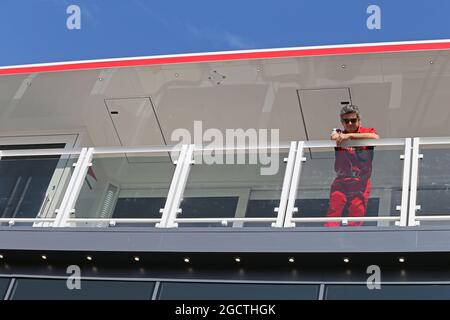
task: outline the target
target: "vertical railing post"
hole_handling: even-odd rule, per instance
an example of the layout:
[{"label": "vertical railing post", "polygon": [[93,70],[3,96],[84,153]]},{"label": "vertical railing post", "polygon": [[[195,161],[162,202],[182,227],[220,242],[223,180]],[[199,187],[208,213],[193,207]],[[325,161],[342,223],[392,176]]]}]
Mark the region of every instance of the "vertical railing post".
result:
[{"label": "vertical railing post", "polygon": [[408,199],[410,182],[411,156],[411,138],[405,138],[404,154],[400,157],[404,160],[403,167],[402,192],[401,205],[396,209],[400,209],[400,220],[398,225],[403,227],[408,225]]},{"label": "vertical railing post", "polygon": [[285,217],[284,227],[295,227],[295,223],[291,221],[293,217],[293,213],[298,211],[298,208],[294,208],[297,195],[297,189],[300,177],[302,167],[302,163],[306,160],[303,156],[304,150],[304,141],[299,141],[297,147],[293,172],[289,193],[288,200]]},{"label": "vertical railing post", "polygon": [[179,226],[175,221],[178,214],[182,212],[180,206],[184,192],[187,181],[191,167],[195,163],[193,158],[195,145],[192,144],[188,146],[181,170],[179,180],[176,186],[171,208],[168,214],[167,224],[166,227],[171,228]]},{"label": "vertical railing post", "polygon": [[163,207],[160,211],[162,214],[160,223],[156,224],[156,227],[163,228],[167,227],[167,225],[173,204],[174,198],[177,188],[177,186],[180,180],[180,176],[185,162],[186,154],[188,149],[188,145],[182,145],[178,158],[178,159],[173,162],[176,166],[172,179],[167,196],[164,208]]},{"label": "vertical railing post", "polygon": [[414,138],[413,140],[411,172],[411,187],[410,194],[409,209],[408,226],[416,226],[420,224],[420,222],[416,220],[416,211],[420,209],[420,206],[417,205],[417,195],[418,177],[419,163],[419,159],[423,157],[423,155],[419,154],[420,142],[420,138]]},{"label": "vertical railing post", "polygon": [[288,199],[289,194],[291,186],[292,179],[296,153],[297,142],[291,142],[289,151],[288,158],[283,159],[283,161],[287,162],[285,172],[280,200],[279,207],[274,209],[277,213],[277,219],[275,223],[272,223],[272,227],[283,227],[285,219]]},{"label": "vertical railing post", "polygon": [[53,227],[59,227],[62,219],[62,214],[64,211],[67,205],[68,200],[72,191],[76,178],[78,175],[80,170],[81,164],[83,161],[85,157],[88,148],[82,148],[77,160],[73,165],[74,169],[70,178],[69,182],[65,191],[60,205],[58,209],[55,210],[56,216],[55,220],[53,223]]},{"label": "vertical railing post", "polygon": [[67,219],[69,219],[74,210],[75,205],[82,187],[86,175],[90,166],[92,166],[92,161],[94,150],[94,148],[83,148],[81,152],[78,160],[75,165],[75,169],[68,186],[60,207],[57,212],[56,219],[54,223],[54,227],[64,227],[68,226]]}]

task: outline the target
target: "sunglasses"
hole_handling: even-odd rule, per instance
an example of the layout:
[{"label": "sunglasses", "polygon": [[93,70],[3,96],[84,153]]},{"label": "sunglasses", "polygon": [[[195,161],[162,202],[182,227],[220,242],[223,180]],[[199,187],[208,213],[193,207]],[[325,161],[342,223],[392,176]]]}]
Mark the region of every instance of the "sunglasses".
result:
[{"label": "sunglasses", "polygon": [[350,123],[355,123],[360,119],[356,118],[349,118],[345,119],[341,119],[342,122],[347,124]]}]

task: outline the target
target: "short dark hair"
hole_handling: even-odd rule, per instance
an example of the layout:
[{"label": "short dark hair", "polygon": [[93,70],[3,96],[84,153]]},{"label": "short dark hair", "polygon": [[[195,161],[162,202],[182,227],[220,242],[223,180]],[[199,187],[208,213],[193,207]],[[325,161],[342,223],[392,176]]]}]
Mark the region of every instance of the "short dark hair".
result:
[{"label": "short dark hair", "polygon": [[360,114],[359,107],[355,105],[345,105],[341,108],[340,115],[341,119],[343,115],[352,113],[356,113],[358,119],[360,119]]}]

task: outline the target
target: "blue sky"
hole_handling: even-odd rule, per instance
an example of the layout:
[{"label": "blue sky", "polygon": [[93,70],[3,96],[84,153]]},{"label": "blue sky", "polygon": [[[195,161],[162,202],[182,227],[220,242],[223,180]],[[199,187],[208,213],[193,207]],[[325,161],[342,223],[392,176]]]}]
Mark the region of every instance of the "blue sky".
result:
[{"label": "blue sky", "polygon": [[[450,0],[413,1],[399,0],[368,1],[364,0],[309,0],[228,0],[224,1],[206,0],[24,0],[0,0],[0,35],[2,42],[0,53],[0,66],[8,65],[150,55],[305,46],[317,45],[387,41],[438,39],[450,39]],[[381,7],[382,30],[370,30],[366,28],[367,7],[373,3]],[[67,7],[73,3],[81,8],[81,30],[67,30]]]}]

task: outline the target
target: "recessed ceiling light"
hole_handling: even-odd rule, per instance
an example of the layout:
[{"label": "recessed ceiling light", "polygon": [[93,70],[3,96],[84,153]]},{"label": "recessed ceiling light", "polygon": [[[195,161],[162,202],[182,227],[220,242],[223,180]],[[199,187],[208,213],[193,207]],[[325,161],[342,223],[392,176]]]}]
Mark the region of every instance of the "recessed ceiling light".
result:
[{"label": "recessed ceiling light", "polygon": [[177,79],[179,77],[179,73],[176,73],[174,74]]},{"label": "recessed ceiling light", "polygon": [[432,64],[434,63],[434,60],[430,60],[429,63]]},{"label": "recessed ceiling light", "polygon": [[138,262],[139,260],[140,262],[140,257],[136,256],[134,257],[134,261]]},{"label": "recessed ceiling light", "polygon": [[90,261],[94,260],[93,259],[93,257],[91,256],[86,256],[86,259]]},{"label": "recessed ceiling light", "polygon": [[293,257],[289,257],[288,261],[291,263],[295,262],[295,259]]},{"label": "recessed ceiling light", "polygon": [[403,263],[407,260],[403,257],[399,257],[398,261],[401,263]]},{"label": "recessed ceiling light", "polygon": [[44,261],[45,259],[46,261],[47,257],[46,255],[42,255],[41,257]]},{"label": "recessed ceiling light", "polygon": [[101,77],[98,78],[99,81],[103,81],[103,78]]},{"label": "recessed ceiling light", "polygon": [[185,263],[189,263],[190,261],[189,257],[185,257],[184,260]]},{"label": "recessed ceiling light", "polygon": [[3,259],[4,257],[1,253],[0,255],[0,259]]},{"label": "recessed ceiling light", "polygon": [[238,262],[242,262],[241,261],[240,257],[235,257],[235,262],[240,263]]},{"label": "recessed ceiling light", "polygon": [[350,259],[346,257],[344,258],[343,259],[344,263],[349,263],[350,261]]},{"label": "recessed ceiling light", "polygon": [[344,64],[342,64],[341,67],[343,69],[345,69],[347,66]]}]

